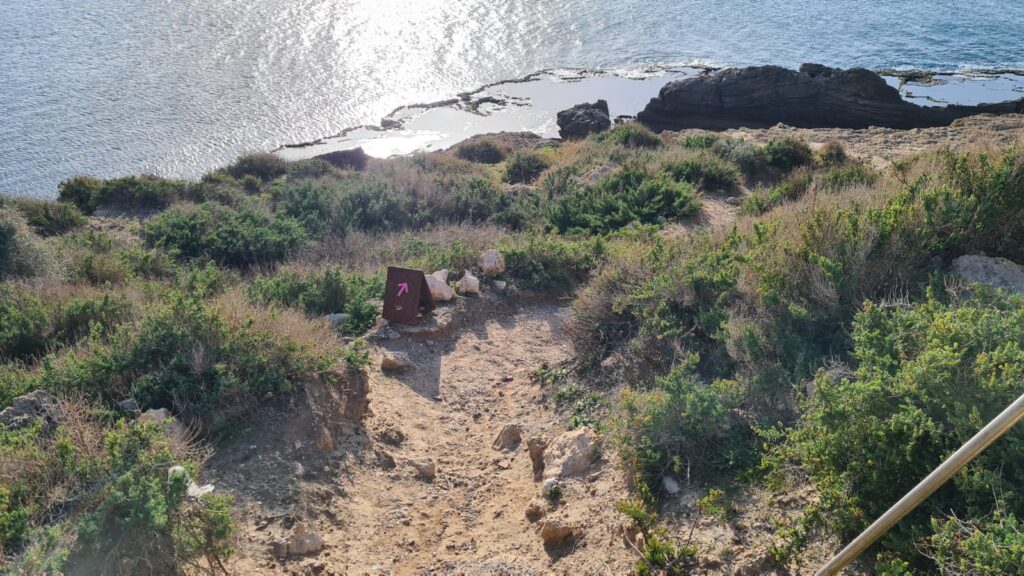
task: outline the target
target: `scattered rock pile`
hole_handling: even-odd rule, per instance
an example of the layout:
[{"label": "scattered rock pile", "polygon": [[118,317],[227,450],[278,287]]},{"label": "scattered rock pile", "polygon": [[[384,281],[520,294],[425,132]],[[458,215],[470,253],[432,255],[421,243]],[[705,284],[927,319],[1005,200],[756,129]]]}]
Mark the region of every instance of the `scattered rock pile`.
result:
[{"label": "scattered rock pile", "polygon": [[292,534],[287,538],[277,538],[271,542],[271,548],[273,555],[277,558],[283,559],[289,557],[301,556],[313,553],[318,552],[322,549],[324,544],[322,538],[316,533],[309,530],[303,522],[297,522],[293,528]]}]

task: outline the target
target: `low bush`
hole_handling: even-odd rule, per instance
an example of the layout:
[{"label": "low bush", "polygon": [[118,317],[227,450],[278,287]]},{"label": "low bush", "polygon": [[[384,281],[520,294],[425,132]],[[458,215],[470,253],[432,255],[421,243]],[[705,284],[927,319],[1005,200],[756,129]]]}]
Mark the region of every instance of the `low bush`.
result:
[{"label": "low bush", "polygon": [[275,213],[281,216],[293,219],[301,224],[304,229],[312,236],[322,235],[329,230],[341,236],[345,233],[345,223],[338,220],[336,213],[334,196],[326,187],[314,184],[307,180],[297,184],[290,183],[272,187],[271,196]]},{"label": "low bush", "polygon": [[859,185],[869,186],[875,183],[878,177],[878,173],[870,167],[863,163],[850,163],[852,164],[836,165],[829,169],[827,173],[821,178],[821,183],[826,189],[834,191],[842,188]]},{"label": "low bush", "polygon": [[993,513],[974,519],[961,519],[956,517],[932,518],[931,529],[933,533],[924,546],[925,550],[934,560],[941,574],[963,574],[1004,575],[1024,573],[1024,529],[1017,515],[1008,512],[999,504]]},{"label": "low bush", "polygon": [[827,166],[835,166],[847,163],[848,157],[842,145],[837,140],[828,140],[818,151],[817,158],[820,163]]},{"label": "low bush", "polygon": [[542,172],[548,168],[549,164],[541,155],[535,152],[527,152],[519,151],[513,153],[506,162],[503,178],[505,182],[516,184],[517,183],[530,184],[539,177]]},{"label": "low bush", "polygon": [[267,153],[244,155],[226,168],[226,172],[236,179],[241,180],[247,176],[251,176],[263,182],[268,182],[286,174],[288,170],[288,163],[276,155]]},{"label": "low bush", "polygon": [[636,149],[648,149],[660,147],[662,143],[661,137],[639,124],[635,123],[624,123],[616,126],[604,133],[596,137],[599,142],[607,142],[627,148]]},{"label": "low bush", "polygon": [[337,360],[326,326],[290,316],[287,311],[268,311],[249,306],[243,299],[226,295],[210,303],[180,291],[172,291],[146,309],[146,314],[136,323],[118,325],[109,335],[94,334],[73,349],[44,358],[40,369],[22,372],[22,389],[43,389],[60,394],[79,394],[111,404],[127,397],[134,398],[142,409],[163,407],[174,408],[203,423],[205,429],[215,431],[234,422],[260,400],[288,390],[297,383],[328,367]]},{"label": "low bush", "polygon": [[48,244],[31,231],[20,213],[11,207],[0,207],[0,280],[19,278],[46,277],[57,277],[61,272],[57,256]]},{"label": "low bush", "polygon": [[506,262],[506,276],[514,280],[518,286],[532,290],[558,292],[567,292],[588,278],[590,273],[604,255],[604,243],[600,239],[572,240],[556,237],[538,237],[530,235],[524,242],[506,244],[500,247]]},{"label": "low bush", "polygon": [[476,139],[461,143],[455,150],[456,156],[467,161],[488,164],[495,164],[499,163],[505,159],[506,153],[506,149],[492,140],[484,139]]},{"label": "low bush", "polygon": [[705,479],[741,470],[756,463],[756,452],[751,449],[751,431],[736,414],[744,399],[742,387],[735,381],[718,380],[705,384],[691,371],[696,367],[697,359],[691,358],[664,377],[656,378],[650,390],[628,391],[622,396],[621,415],[615,427],[615,435],[620,451],[628,467],[652,494],[656,492],[664,475],[695,476]]},{"label": "low bush", "polygon": [[[777,452],[777,459],[798,462],[809,474],[818,489],[829,525],[848,537],[869,524],[1020,395],[1024,363],[1024,299],[979,289],[972,298],[950,304],[933,297],[914,305],[866,305],[853,324],[855,370],[845,374],[840,371],[821,371],[815,379],[815,394],[807,401],[804,415]],[[944,520],[929,520],[935,510],[981,518],[998,506],[1010,513],[1024,512],[1024,499],[1015,489],[1024,482],[1024,471],[1005,463],[1024,459],[1024,431],[1010,430],[1005,437],[976,458],[968,468],[888,534],[885,546],[912,557],[917,536],[930,529],[936,530],[936,545],[952,556],[972,551],[948,549],[959,527]]]},{"label": "low bush", "polygon": [[71,344],[97,330],[104,331],[127,318],[130,310],[128,303],[109,294],[96,298],[70,298],[64,301],[49,299],[44,300],[22,289],[0,285],[0,360],[23,360],[38,356],[64,345]]},{"label": "low bush", "polygon": [[715,142],[712,147],[712,151],[722,158],[736,165],[743,174],[749,176],[755,176],[763,173],[769,165],[769,158],[764,148],[746,140],[730,139],[723,138]]},{"label": "low bush", "polygon": [[711,132],[683,137],[678,140],[679,145],[685,148],[698,150],[703,149],[710,149],[723,138],[718,135]]},{"label": "low bush", "polygon": [[718,157],[707,153],[666,163],[662,168],[678,181],[685,181],[702,189],[711,191],[732,188],[738,182],[739,176],[736,168]]},{"label": "low bush", "polygon": [[196,206],[171,208],[144,224],[142,235],[149,246],[166,249],[176,257],[188,259],[198,258],[211,260],[223,265],[241,267],[278,262],[292,254],[306,242],[307,235],[300,223],[290,217],[276,217],[254,208],[244,207],[236,209],[211,203]]},{"label": "low bush", "polygon": [[580,232],[603,233],[619,229],[632,223],[649,224],[668,221],[695,214],[700,207],[700,203],[692,187],[684,182],[675,182],[666,174],[651,174],[643,166],[633,165],[623,168],[590,187],[576,187],[550,205],[548,219],[550,226],[560,232]]},{"label": "low bush", "polygon": [[12,201],[17,210],[22,213],[30,227],[37,233],[43,236],[59,235],[83,225],[87,221],[80,211],[72,204],[48,201],[19,198]]},{"label": "low bush", "polygon": [[764,151],[768,164],[785,172],[810,163],[812,159],[812,153],[809,147],[804,141],[790,137],[779,139],[774,139],[765,144]]},{"label": "low bush", "polygon": [[[698,548],[689,541],[680,546],[675,545],[670,541],[666,529],[657,527],[658,516],[654,509],[654,504],[648,500],[642,499],[633,501],[619,501],[615,508],[631,521],[639,536],[638,541],[640,559],[635,564],[635,575],[640,576],[682,576],[692,573],[697,560]],[[641,488],[641,496],[650,495]]]},{"label": "low bush", "polygon": [[756,190],[744,200],[743,211],[748,214],[762,214],[784,203],[800,199],[811,187],[814,181],[814,175],[809,171],[800,169],[788,174],[782,181],[766,190],[762,188]]},{"label": "low bush", "polygon": [[54,431],[43,427],[40,422],[21,430],[0,432],[0,474],[5,480],[0,492],[0,547],[7,555],[20,552],[12,565],[18,573],[62,573],[66,565],[97,554],[119,573],[133,573],[144,568],[173,574],[187,566],[215,570],[234,552],[230,542],[235,526],[230,514],[231,497],[213,493],[195,499],[186,495],[188,483],[199,471],[203,454],[151,423],[111,423],[86,404],[59,402]]},{"label": "low bush", "polygon": [[191,187],[187,182],[163,179],[155,176],[145,175],[119,178],[104,181],[88,177],[76,177],[61,183],[58,188],[58,200],[74,204],[83,214],[92,214],[98,207],[105,207],[126,210],[149,209],[162,209],[174,202],[191,198]]},{"label": "low bush", "polygon": [[348,335],[358,335],[371,328],[377,316],[377,306],[369,301],[383,299],[383,280],[379,275],[365,276],[343,273],[340,269],[326,268],[322,272],[305,275],[289,271],[284,271],[272,277],[259,277],[248,288],[249,297],[258,303],[283,305],[297,308],[312,316],[322,316],[327,314],[344,313],[346,318],[341,331]]}]

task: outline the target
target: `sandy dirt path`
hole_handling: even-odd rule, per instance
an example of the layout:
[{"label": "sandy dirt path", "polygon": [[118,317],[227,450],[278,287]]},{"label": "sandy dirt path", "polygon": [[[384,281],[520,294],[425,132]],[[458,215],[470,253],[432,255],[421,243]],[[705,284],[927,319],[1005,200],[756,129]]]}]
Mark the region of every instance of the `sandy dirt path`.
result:
[{"label": "sandy dirt path", "polygon": [[[613,506],[628,495],[622,472],[610,448],[582,475],[562,482],[563,496],[556,506],[540,497],[541,483],[535,480],[526,441],[539,436],[550,440],[568,431],[566,421],[530,374],[544,363],[554,365],[571,357],[571,347],[561,333],[569,310],[564,301],[516,303],[494,294],[466,300],[454,312],[454,323],[445,333],[374,339],[378,358],[386,352],[407,354],[414,366],[394,374],[371,367],[370,415],[362,432],[342,440],[330,455],[317,455],[306,440],[288,430],[299,409],[259,425],[263,438],[242,434],[249,446],[222,449],[211,465],[215,479],[237,493],[245,513],[240,557],[232,567],[239,573],[296,574],[463,574],[467,575],[628,574],[635,560],[622,539],[623,520]],[[282,562],[272,557],[269,541],[287,533],[300,520],[324,539],[323,552]],[[543,522],[556,519],[574,527],[581,536],[567,546],[546,548],[539,533]],[[507,423],[521,426],[523,441],[514,450],[496,450],[491,444]],[[434,479],[419,478],[414,463],[433,463],[437,470]],[[530,521],[524,513],[533,502],[546,512],[539,522]],[[260,452],[264,456],[239,462],[234,453]],[[301,478],[293,472],[301,464]]]}]

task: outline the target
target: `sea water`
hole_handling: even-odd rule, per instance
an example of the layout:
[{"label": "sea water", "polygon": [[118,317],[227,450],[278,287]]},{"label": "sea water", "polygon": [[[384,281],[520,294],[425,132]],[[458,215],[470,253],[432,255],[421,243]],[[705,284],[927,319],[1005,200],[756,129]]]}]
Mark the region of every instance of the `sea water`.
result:
[{"label": "sea water", "polygon": [[[564,71],[538,79],[511,103],[520,115],[501,119],[501,127],[552,131],[553,107],[578,96],[580,101],[603,96],[599,89],[558,91],[574,79],[564,70],[604,70],[595,77],[628,79],[634,84],[609,86],[617,113],[634,114],[667,75],[686,74],[688,65],[748,65],[769,63],[791,66],[810,61],[836,66],[943,71],[1024,69],[1024,2],[937,0],[351,0],[5,0],[0,3],[0,194],[52,197],[60,180],[79,173],[103,177],[145,172],[191,179],[240,155],[333,135],[350,126],[375,123],[401,105],[449,98],[482,85],[550,69]],[[1020,76],[986,77],[990,91],[959,90],[960,76],[936,102],[1020,97]],[[440,145],[467,131],[463,117],[453,117],[451,125],[438,124],[400,146],[383,147],[379,154]]]}]

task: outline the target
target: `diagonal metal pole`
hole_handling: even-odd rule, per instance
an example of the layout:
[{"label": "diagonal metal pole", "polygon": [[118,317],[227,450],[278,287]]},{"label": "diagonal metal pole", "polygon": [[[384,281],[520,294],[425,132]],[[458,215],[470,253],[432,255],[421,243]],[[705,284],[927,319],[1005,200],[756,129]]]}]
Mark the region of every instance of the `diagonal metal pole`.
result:
[{"label": "diagonal metal pole", "polygon": [[998,439],[1024,417],[1024,395],[1022,395],[953,454],[827,563],[816,572],[816,576],[832,576],[840,571],[880,538],[893,526],[913,510],[966,465]]}]

